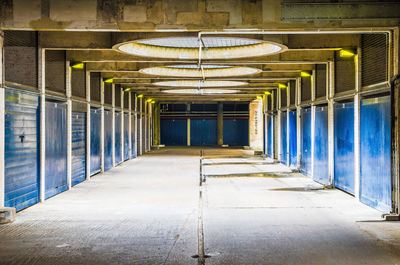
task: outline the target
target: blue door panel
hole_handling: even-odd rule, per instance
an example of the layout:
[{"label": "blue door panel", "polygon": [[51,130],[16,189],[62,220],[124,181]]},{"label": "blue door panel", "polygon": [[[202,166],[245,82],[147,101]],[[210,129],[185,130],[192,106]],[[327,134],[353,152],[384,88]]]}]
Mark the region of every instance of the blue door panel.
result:
[{"label": "blue door panel", "polygon": [[281,141],[280,145],[281,149],[281,162],[286,165],[288,165],[287,162],[287,112],[285,111],[284,110],[281,114]]},{"label": "blue door panel", "polygon": [[328,154],[328,114],[327,107],[315,107],[315,126],[314,149],[314,162],[313,179],[318,182],[322,184],[328,184],[329,182]]},{"label": "blue door panel", "polygon": [[335,129],[334,150],[334,157],[335,161],[334,172],[334,186],[351,194],[354,194],[354,179],[355,175],[354,164],[354,103],[346,103],[344,104],[336,104],[334,107],[334,125]]},{"label": "blue door panel", "polygon": [[273,116],[271,115],[267,115],[267,121],[268,125],[267,132],[267,152],[268,156],[272,158],[273,156],[272,150],[273,144]]},{"label": "blue door panel", "polygon": [[128,160],[129,158],[129,114],[125,113],[124,114],[124,160]]},{"label": "blue door panel", "polygon": [[68,189],[67,178],[67,140],[66,103],[56,103],[47,101],[46,104],[46,147],[45,172],[45,199],[49,198]]},{"label": "blue door panel", "polygon": [[101,110],[99,109],[91,109],[90,126],[91,126],[90,137],[90,175],[98,174],[101,170]]},{"label": "blue door panel", "polygon": [[141,115],[138,114],[137,117],[137,126],[136,130],[137,134],[137,140],[136,138],[137,144],[137,155],[141,155],[142,154],[141,149],[142,151],[141,147],[142,149],[141,145],[142,145],[140,140],[142,136],[141,131],[141,126],[140,128],[141,120]]},{"label": "blue door panel", "polygon": [[119,112],[115,112],[115,164],[117,165],[121,163],[122,163],[122,157],[121,150],[122,152],[121,133],[121,115],[123,115]]},{"label": "blue door panel", "polygon": [[135,150],[134,146],[135,148],[135,141],[136,143],[135,134],[135,115],[132,114],[131,117],[131,126],[132,124],[131,129],[131,156],[132,158],[136,158]]},{"label": "blue door panel", "polygon": [[86,113],[78,112],[73,112],[72,115],[72,162],[71,181],[71,185],[73,186],[85,180],[86,176]]},{"label": "blue door panel", "polygon": [[108,110],[104,110],[104,171],[107,171],[111,169],[113,165],[112,164],[112,112]]},{"label": "blue door panel", "polygon": [[162,119],[160,120],[161,132],[161,144],[163,144],[167,146],[186,146],[187,144],[187,120],[185,119]]},{"label": "blue door panel", "polygon": [[391,107],[390,96],[375,98],[361,100],[360,115],[360,152],[361,156],[360,193],[360,201],[383,212],[391,212],[391,132]]},{"label": "blue door panel", "polygon": [[249,123],[247,118],[245,119],[236,119],[232,118],[234,119],[224,119],[223,122],[223,143],[232,146],[248,146],[249,144],[248,136],[249,134]]},{"label": "blue door panel", "polygon": [[190,142],[192,146],[208,146],[217,145],[217,119],[191,119],[190,124]]},{"label": "blue door panel", "polygon": [[15,207],[17,211],[21,210],[39,202],[39,112],[39,97],[35,95],[6,89],[5,94],[5,165],[5,207]]},{"label": "blue door panel", "polygon": [[290,162],[289,160],[290,167],[297,167],[297,112],[295,111],[290,111],[289,114],[289,156]]},{"label": "blue door panel", "polygon": [[310,107],[305,109],[301,109],[301,136],[302,134],[301,141],[301,148],[302,154],[301,152],[300,167],[300,171],[304,174],[311,176],[312,171],[311,166],[311,111]]}]

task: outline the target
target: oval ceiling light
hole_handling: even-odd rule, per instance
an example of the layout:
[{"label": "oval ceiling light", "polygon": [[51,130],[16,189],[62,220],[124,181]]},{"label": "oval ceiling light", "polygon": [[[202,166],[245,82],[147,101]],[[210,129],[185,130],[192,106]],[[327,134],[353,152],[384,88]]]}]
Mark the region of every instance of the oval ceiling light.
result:
[{"label": "oval ceiling light", "polygon": [[151,83],[156,86],[181,87],[194,87],[199,88],[218,87],[226,87],[241,86],[249,84],[246,82],[236,81],[214,80],[177,80],[175,81],[163,81]]},{"label": "oval ceiling light", "polygon": [[184,77],[202,78],[203,76],[208,78],[213,77],[219,77],[242,76],[253,75],[261,72],[261,70],[257,68],[250,67],[244,66],[234,66],[212,65],[202,65],[203,69],[199,69],[196,65],[190,64],[192,65],[178,65],[164,66],[144,68],[138,71],[141,73],[149,75],[161,76]]},{"label": "oval ceiling light", "polygon": [[203,37],[200,42],[197,37],[162,37],[164,38],[143,39],[121,43],[113,46],[114,49],[128,54],[147,57],[175,59],[199,59],[199,46],[202,45],[201,59],[219,59],[242,58],[276,54],[286,51],[287,47],[281,44],[267,41],[233,37]]},{"label": "oval ceiling light", "polygon": [[230,89],[168,89],[170,90],[165,90],[161,91],[164,93],[181,94],[195,94],[199,95],[208,94],[231,94],[239,92],[238,90]]}]

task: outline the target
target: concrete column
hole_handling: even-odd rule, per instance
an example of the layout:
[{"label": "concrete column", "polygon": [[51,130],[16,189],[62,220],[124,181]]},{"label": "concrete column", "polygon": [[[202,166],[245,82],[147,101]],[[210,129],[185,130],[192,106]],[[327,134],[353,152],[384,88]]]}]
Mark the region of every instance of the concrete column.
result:
[{"label": "concrete column", "polygon": [[40,201],[44,203],[45,197],[45,170],[46,148],[46,140],[45,121],[46,117],[45,116],[45,109],[46,103],[45,96],[46,98],[45,91],[45,49],[39,47],[38,54],[38,64],[39,62],[38,71],[39,75],[38,82],[39,80],[40,98]]},{"label": "concrete column", "polygon": [[269,138],[268,140],[268,107],[268,99],[267,101],[268,95],[267,95],[263,97],[264,105],[264,134],[265,150],[264,154],[266,155],[268,152],[267,150]]},{"label": "concrete column", "polygon": [[[271,158],[274,159],[275,145],[275,140],[274,142],[275,136],[275,121],[272,114],[274,110],[275,106],[274,100],[275,94],[275,92],[273,91],[271,91],[271,117],[270,115],[271,123],[271,129],[270,127],[271,133]],[[250,118],[249,121],[250,123]],[[250,105],[249,106],[250,108]]]},{"label": "concrete column", "polygon": [[152,143],[153,139],[152,126],[152,112],[153,104],[150,102],[148,105],[148,140],[148,150],[151,150]]},{"label": "concrete column", "polygon": [[302,142],[301,140],[302,136],[301,131],[301,109],[300,105],[301,99],[301,78],[297,78],[296,83],[296,99],[297,127],[297,167],[298,171],[300,169],[301,155],[301,151],[302,145],[301,147]]},{"label": "concrete column", "polygon": [[91,107],[90,100],[91,102],[90,95],[90,72],[86,71],[85,79],[86,95],[86,103],[87,107],[86,114],[86,180],[90,180],[90,171],[91,165],[90,160],[90,156],[91,148],[90,150],[91,136]]},{"label": "concrete column", "polygon": [[250,132],[249,139],[250,144],[250,148],[256,151],[262,151],[263,149],[263,121],[262,123],[263,117],[262,99],[257,99],[252,101],[251,101],[249,105],[250,111],[249,128]]},{"label": "concrete column", "polygon": [[327,77],[326,75],[327,83],[327,89],[328,111],[328,159],[329,181],[329,185],[333,186],[334,182],[334,154],[334,100],[333,100],[335,89],[335,85],[332,79],[334,76],[334,70],[333,65],[329,64],[326,65],[327,71]]},{"label": "concrete column", "polygon": [[220,102],[218,104],[217,122],[217,133],[218,145],[221,146],[223,145],[223,104],[224,103]]},{"label": "concrete column", "polygon": [[277,122],[276,126],[277,132],[277,137],[276,139],[278,144],[277,145],[277,157],[278,161],[282,161],[281,139],[282,138],[281,121],[282,117],[281,108],[282,108],[281,99],[282,94],[280,88],[279,88],[275,91],[277,91]]},{"label": "concrete column", "polygon": [[71,189],[72,177],[72,104],[71,95],[72,97],[71,88],[71,72],[70,61],[67,60],[65,63],[66,63],[66,86],[67,108],[67,177],[68,189]]},{"label": "concrete column", "polygon": [[3,47],[4,33],[0,30],[0,208],[4,207],[5,199],[5,99],[4,78],[4,65],[3,54],[4,52]]},{"label": "concrete column", "polygon": [[144,102],[144,112],[143,116],[144,122],[144,132],[143,132],[145,137],[144,138],[144,152],[147,152],[147,145],[148,139],[147,134],[148,130],[147,126],[148,122],[148,112],[147,108],[148,104],[146,99]]},{"label": "concrete column", "polygon": [[157,102],[154,107],[153,122],[153,129],[154,145],[160,145],[160,104]]},{"label": "concrete column", "polygon": [[116,127],[115,122],[115,84],[112,84],[112,162],[113,168],[115,165],[115,125]]},{"label": "concrete column", "polygon": [[137,123],[138,117],[138,113],[137,115],[138,107],[138,99],[136,94],[134,94],[135,107],[134,108],[134,142],[134,152],[137,157],[138,155],[138,143],[137,139],[138,133],[138,121]]},{"label": "concrete column", "polygon": [[[125,158],[124,157],[124,92],[122,91],[120,91],[121,112],[120,127],[121,133],[120,137],[121,147],[121,156],[123,162]],[[118,89],[122,90],[120,87]]]},{"label": "concrete column", "polygon": [[101,134],[100,138],[101,156],[101,172],[104,172],[104,166],[105,148],[105,142],[104,144],[105,138],[105,126],[104,107],[104,81],[103,83],[100,79],[100,90],[101,116]]},{"label": "concrete column", "polygon": [[361,52],[362,52],[360,48],[358,48],[358,55],[355,56],[356,64],[355,63],[356,69],[356,78],[355,76],[356,84],[356,93],[354,97],[354,168],[355,172],[354,183],[354,194],[358,201],[360,198],[360,172],[361,168],[360,153],[360,105],[361,97],[359,93],[361,90]]},{"label": "concrete column", "polygon": [[139,100],[139,113],[138,113],[140,117],[139,128],[139,136],[138,151],[138,155],[142,155],[142,151],[143,139],[142,135],[143,131],[143,114],[142,110],[143,104],[143,98],[142,96]]},{"label": "concrete column", "polygon": [[129,154],[129,159],[130,159],[134,158],[132,156],[132,119],[131,121],[132,117],[131,106],[132,106],[131,101],[131,94],[130,92],[126,92],[125,96],[128,96],[128,127],[129,125],[128,132],[128,136]]}]

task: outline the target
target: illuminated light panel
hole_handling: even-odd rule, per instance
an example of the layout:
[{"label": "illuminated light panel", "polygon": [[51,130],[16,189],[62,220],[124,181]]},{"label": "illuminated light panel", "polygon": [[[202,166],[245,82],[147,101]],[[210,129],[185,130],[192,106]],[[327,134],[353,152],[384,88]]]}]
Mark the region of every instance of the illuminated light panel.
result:
[{"label": "illuminated light panel", "polygon": [[145,39],[125,42],[113,46],[113,48],[121,52],[133,55],[140,56],[157,58],[180,59],[199,59],[199,46],[202,45],[201,54],[201,59],[218,59],[239,58],[243,58],[276,54],[286,51],[287,47],[281,44],[277,43],[259,40],[233,37],[203,37],[201,42],[195,37],[164,37],[166,38]]},{"label": "illuminated light panel", "polygon": [[172,89],[168,90],[164,90],[161,92],[165,93],[180,94],[201,94],[199,95],[208,94],[231,94],[239,92],[238,90],[230,89]]},{"label": "illuminated light panel", "polygon": [[226,87],[241,86],[249,84],[247,82],[235,81],[210,80],[204,80],[206,81],[198,80],[178,80],[176,81],[162,81],[153,83],[153,85],[158,86],[180,87],[195,87],[199,88],[218,87]]},{"label": "illuminated light panel", "polygon": [[280,89],[284,89],[288,87],[286,86],[288,85],[279,83],[278,86]]},{"label": "illuminated light panel", "polygon": [[77,69],[81,70],[84,69],[84,63],[74,63],[76,64],[72,64],[71,66],[73,69]]},{"label": "illuminated light panel", "polygon": [[306,71],[302,71],[301,73],[301,77],[310,77],[311,75],[311,73]]},{"label": "illuminated light panel", "polygon": [[266,95],[271,95],[271,92],[267,91],[263,93]]},{"label": "illuminated light panel", "polygon": [[143,94],[141,94],[136,97],[138,98],[142,98],[143,96]]},{"label": "illuminated light panel", "polygon": [[141,73],[149,75],[162,76],[185,77],[202,78],[204,73],[204,77],[219,77],[242,76],[258,74],[262,71],[256,68],[243,66],[232,66],[210,65],[202,65],[203,69],[204,70],[197,68],[197,65],[178,65],[174,66],[165,66],[144,68],[138,71]]},{"label": "illuminated light panel", "polygon": [[344,58],[348,57],[347,58],[355,56],[355,52],[352,50],[345,50],[343,49],[339,51],[339,56],[343,58],[344,56]]},{"label": "illuminated light panel", "polygon": [[109,79],[104,80],[104,83],[113,83],[113,78],[109,78]]}]

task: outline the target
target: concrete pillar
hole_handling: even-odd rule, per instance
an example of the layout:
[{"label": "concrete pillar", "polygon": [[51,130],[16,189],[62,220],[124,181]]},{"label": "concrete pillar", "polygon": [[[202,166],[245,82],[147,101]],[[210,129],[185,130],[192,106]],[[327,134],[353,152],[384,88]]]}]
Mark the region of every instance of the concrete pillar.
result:
[{"label": "concrete pillar", "polygon": [[328,159],[329,181],[329,185],[333,186],[335,177],[334,174],[335,170],[334,169],[334,100],[333,100],[335,89],[335,85],[332,79],[334,76],[334,71],[333,64],[328,63],[326,67],[327,71],[327,78],[326,76],[327,84],[327,94],[326,92],[328,103]]},{"label": "concrete pillar", "polygon": [[355,79],[356,83],[356,93],[354,97],[354,168],[355,172],[354,185],[354,194],[358,201],[360,198],[360,172],[361,168],[360,153],[360,104],[361,98],[359,93],[361,90],[361,52],[362,52],[360,48],[358,48],[358,55],[355,56],[356,64],[355,63],[356,69],[356,75]]},{"label": "concrete pillar", "polygon": [[144,125],[144,131],[143,133],[145,137],[144,138],[144,143],[143,141],[144,147],[144,152],[146,153],[148,151],[147,148],[148,135],[147,134],[148,130],[147,126],[148,122],[148,112],[147,108],[148,104],[146,99],[144,102],[144,112],[143,116],[144,122],[143,127]]},{"label": "concrete pillar", "polygon": [[137,115],[138,107],[138,99],[136,94],[134,94],[134,100],[135,104],[134,109],[134,152],[137,157],[138,153],[138,143],[137,139],[138,133],[138,121],[137,123],[138,117],[138,113]]},{"label": "concrete pillar", "polygon": [[40,98],[40,201],[44,203],[45,197],[45,170],[46,148],[46,141],[45,118],[45,112],[46,100],[45,87],[46,89],[45,80],[45,49],[39,47],[38,62],[39,63],[38,70],[39,75],[38,82],[39,80]]},{"label": "concrete pillar", "polygon": [[217,121],[217,133],[218,145],[221,146],[223,145],[223,103],[221,102],[218,103]]},{"label": "concrete pillar", "polygon": [[268,142],[269,138],[268,140],[268,119],[267,121],[268,115],[268,99],[267,101],[268,95],[265,95],[263,98],[264,108],[263,113],[264,111],[264,142],[265,148],[264,152],[265,156],[268,152],[267,150]]},{"label": "concrete pillar", "polygon": [[121,141],[121,154],[122,160],[123,162],[125,158],[124,155],[124,150],[125,146],[124,141],[125,136],[124,135],[124,126],[125,128],[124,119],[124,113],[125,115],[124,108],[125,108],[124,103],[124,93],[121,88],[117,88],[121,90],[120,92],[121,112],[121,124],[120,122],[121,133],[120,137]]},{"label": "concrete pillar", "polygon": [[295,99],[296,99],[297,127],[297,167],[298,171],[300,169],[301,155],[301,147],[302,149],[301,142],[301,136],[302,138],[301,129],[301,109],[300,105],[301,99],[301,78],[297,78],[296,83],[296,95]]},{"label": "concrete pillar", "polygon": [[91,102],[90,95],[90,72],[86,70],[85,77],[86,97],[86,102],[87,107],[86,114],[86,180],[90,180],[90,171],[91,165],[90,156],[91,148],[90,150],[91,136],[91,107],[90,100]]},{"label": "concrete pillar", "polygon": [[116,85],[112,84],[112,165],[114,168],[115,164],[115,125],[116,127],[115,122],[115,86]]},{"label": "concrete pillar", "polygon": [[67,108],[67,179],[68,189],[71,189],[72,179],[72,102],[71,95],[72,97],[71,86],[71,72],[70,61],[67,60],[65,63],[66,65],[66,86]]},{"label": "concrete pillar", "polygon": [[281,138],[282,138],[281,122],[282,116],[281,109],[282,107],[281,102],[281,95],[282,97],[281,89],[279,88],[276,90],[277,94],[277,121],[276,128],[277,132],[276,136],[277,146],[277,157],[278,161],[282,161]]},{"label": "concrete pillar", "polygon": [[154,142],[153,140],[154,145],[160,145],[160,105],[157,101],[154,106],[153,123],[153,132]]},{"label": "concrete pillar", "polygon": [[105,126],[104,107],[104,81],[103,83],[100,79],[100,89],[101,117],[101,134],[100,138],[101,156],[101,172],[104,172],[104,167],[105,149],[105,142],[104,144],[105,138]]},{"label": "concrete pillar", "polygon": [[[275,92],[273,91],[271,91],[271,113],[270,117],[271,121],[271,128],[269,128],[271,131],[271,140],[270,138],[271,144],[270,142],[271,148],[271,158],[274,159],[275,145],[275,140],[274,142],[275,136],[275,121],[272,114],[275,108],[274,98],[275,96]],[[249,121],[250,123],[250,118]],[[250,108],[250,105],[249,106]]]},{"label": "concrete pillar", "polygon": [[263,117],[263,110],[262,99],[257,99],[252,101],[251,101],[249,105],[250,110],[249,125],[249,136],[250,148],[256,151],[262,151],[263,149],[263,121],[262,123]]},{"label": "concrete pillar", "polygon": [[147,122],[148,120],[147,127],[147,136],[148,134],[147,149],[148,151],[151,150],[152,140],[152,129],[151,131],[152,125],[152,105],[153,105],[150,101],[148,104],[148,113]]},{"label": "concrete pillar", "polygon": [[5,99],[4,78],[4,74],[3,47],[4,33],[0,30],[0,208],[4,207],[5,191]]},{"label": "concrete pillar", "polygon": [[143,128],[143,114],[142,110],[143,104],[143,98],[142,96],[139,100],[139,111],[138,115],[140,116],[139,129],[139,136],[138,151],[138,155],[141,155],[142,153],[143,137],[142,138]]}]

